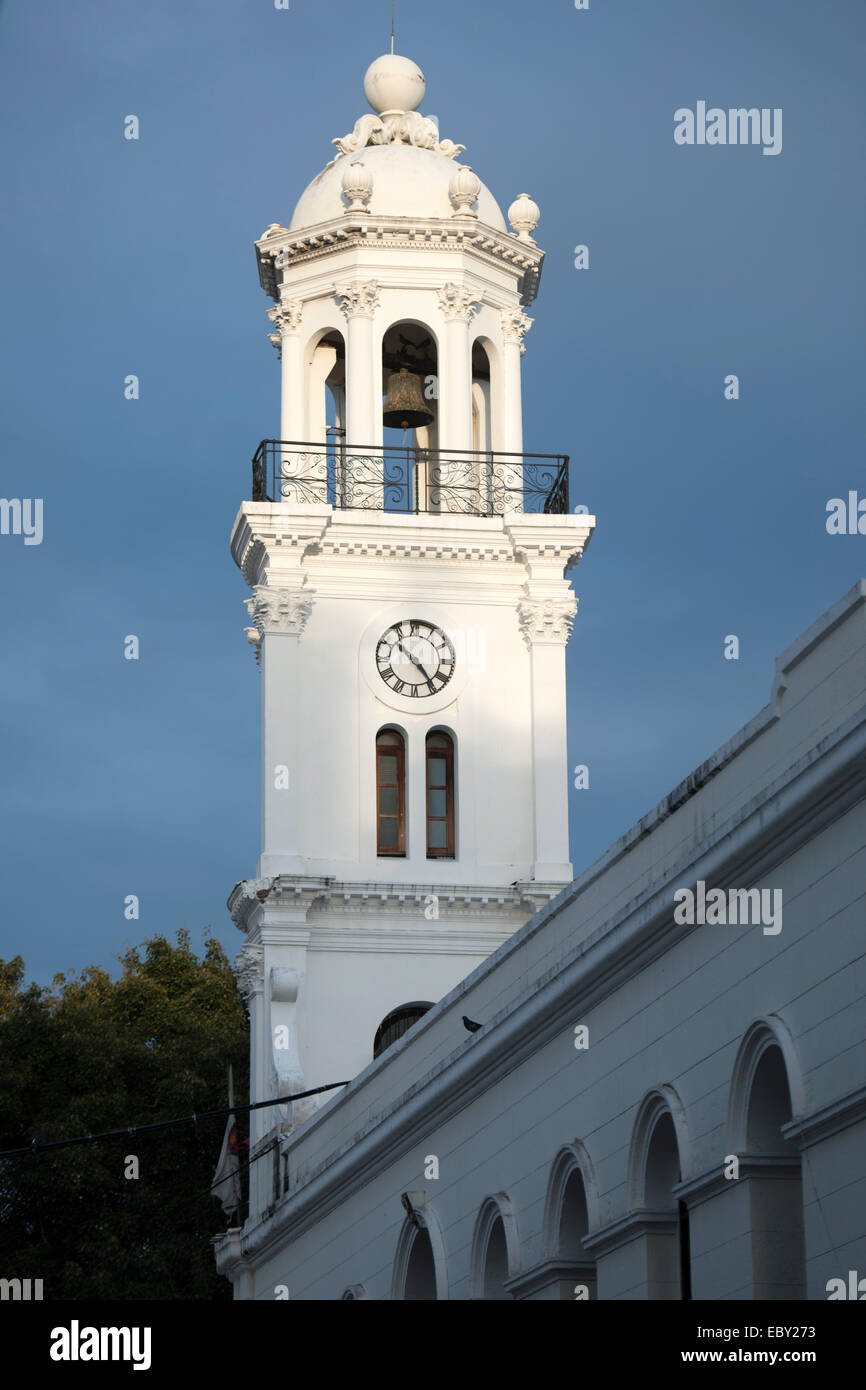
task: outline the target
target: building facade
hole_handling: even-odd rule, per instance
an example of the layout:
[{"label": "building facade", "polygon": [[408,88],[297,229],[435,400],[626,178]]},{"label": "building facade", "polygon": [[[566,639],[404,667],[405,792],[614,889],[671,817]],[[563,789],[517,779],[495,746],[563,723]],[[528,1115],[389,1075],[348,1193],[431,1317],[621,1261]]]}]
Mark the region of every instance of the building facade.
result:
[{"label": "building facade", "polygon": [[[569,511],[567,459],[525,452],[519,367],[544,255],[533,238],[540,212],[525,193],[509,207],[510,232],[494,198],[419,108],[426,89],[416,64],[390,54],[370,67],[364,85],[371,107],[302,196],[287,227],[272,223],[256,247],[282,369],[282,437],[256,451],[252,493],[233,525],[232,553],[251,589],[249,635],[262,676],[262,853],[253,877],[235,886],[228,905],[245,941],[238,964],[251,1015],[251,1099],[288,1098],[251,1116],[249,1216],[216,1243],[217,1264],[242,1299],[698,1299],[826,1297],[827,1282],[866,1267],[866,1032],[862,938],[866,876],[866,585],[859,584],[779,659],[769,706],[575,882],[568,862],[565,649],[577,605],[567,577],[593,533],[594,517]],[[346,1087],[293,1103],[292,1094],[338,1081]]]},{"label": "building facade", "polygon": [[[241,1298],[346,1299],[826,1299],[866,1277],[866,960],[863,950],[866,857],[866,582],[861,581],[778,659],[770,702],[760,714],[454,989],[288,1141],[285,1169],[256,1220],[220,1240],[219,1264]],[[463,1016],[483,1024],[470,1035]]]}]

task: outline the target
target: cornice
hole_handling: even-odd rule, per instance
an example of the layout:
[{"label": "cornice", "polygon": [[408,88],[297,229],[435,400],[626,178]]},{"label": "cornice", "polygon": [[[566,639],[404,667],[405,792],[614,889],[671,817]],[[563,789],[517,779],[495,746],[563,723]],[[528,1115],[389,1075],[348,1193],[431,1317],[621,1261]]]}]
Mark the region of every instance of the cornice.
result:
[{"label": "cornice", "polygon": [[516,1298],[526,1299],[557,1281],[564,1280],[579,1282],[595,1279],[596,1269],[594,1260],[571,1260],[556,1257],[544,1260],[504,1282],[504,1288]]},{"label": "cornice", "polygon": [[[236,884],[226,903],[235,926],[246,933],[252,916],[262,907],[257,930],[264,940],[269,915],[290,905],[303,910],[309,931],[315,930],[316,916],[369,917],[381,925],[384,916],[405,920],[410,911],[419,915],[419,931],[436,934],[437,928],[422,915],[430,896],[436,897],[441,919],[476,922],[479,916],[491,916],[494,931],[496,917],[519,916],[521,926],[531,914],[561,891],[562,884],[520,880],[512,885],[460,885],[364,881],[350,882],[321,877],[279,875],[271,879],[252,879]],[[383,927],[384,934],[392,938],[396,933],[411,939],[412,933],[395,922],[394,927]],[[502,934],[509,935],[517,928],[505,921]],[[322,927],[330,934],[339,932],[340,928]],[[444,940],[448,933],[440,927]]]},{"label": "cornice", "polygon": [[269,899],[283,907],[291,906],[305,914],[316,899],[328,886],[330,880],[323,878],[305,878],[287,879],[278,877],[272,879],[260,878],[241,881],[234,886],[227,900],[227,907],[233,921],[243,932],[248,930],[250,917]]},{"label": "cornice", "polygon": [[866,1121],[866,1084],[837,1098],[820,1109],[781,1127],[785,1138],[795,1141],[801,1149],[806,1149],[855,1124]]},{"label": "cornice", "polygon": [[673,1234],[678,1230],[677,1213],[668,1211],[661,1212],[643,1209],[625,1215],[584,1236],[582,1246],[596,1258],[608,1254],[644,1235],[657,1234]]},{"label": "cornice", "polygon": [[753,1178],[797,1178],[800,1174],[800,1157],[738,1154],[738,1175],[737,1179],[725,1177],[725,1162],[721,1163],[690,1179],[673,1186],[671,1190],[675,1197],[684,1201],[691,1210],[707,1201],[728,1193],[735,1189],[741,1181]]},{"label": "cornice", "polygon": [[266,564],[278,559],[280,569],[299,569],[302,561],[315,547],[330,523],[333,511],[330,506],[309,504],[301,511],[281,503],[244,501],[240,508],[232,528],[231,541],[232,556],[251,588],[260,584]]},{"label": "cornice", "polygon": [[464,251],[481,260],[513,271],[518,278],[521,303],[528,307],[536,298],[545,252],[516,236],[475,221],[468,225],[452,219],[372,218],[366,213],[345,215],[294,233],[278,226],[255,243],[261,286],[272,299],[279,300],[281,284],[289,284],[292,270],[297,266],[329,256],[336,250],[359,247],[387,250],[398,248],[422,252]]},{"label": "cornice", "polygon": [[[232,530],[231,553],[251,587],[259,583],[266,564],[286,569],[299,566],[307,555],[383,560],[526,565],[530,573],[557,582],[580,558],[592,533],[595,518],[585,515],[567,516],[508,513],[479,517],[455,513],[429,514],[391,514],[372,509],[337,509],[325,504],[305,504],[302,509],[289,503],[247,502],[242,504]],[[562,598],[556,589],[549,594],[533,590],[528,599]]]}]

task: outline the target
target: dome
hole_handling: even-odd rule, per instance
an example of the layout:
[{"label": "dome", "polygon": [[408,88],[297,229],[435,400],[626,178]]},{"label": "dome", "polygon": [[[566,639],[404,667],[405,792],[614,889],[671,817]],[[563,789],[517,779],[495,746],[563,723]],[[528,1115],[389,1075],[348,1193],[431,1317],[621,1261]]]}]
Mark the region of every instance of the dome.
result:
[{"label": "dome", "polygon": [[[491,193],[472,172],[456,160],[466,147],[440,137],[437,119],[425,117],[417,111],[426,93],[425,75],[414,61],[394,53],[381,56],[368,66],[363,89],[375,114],[358,118],[353,131],[333,142],[340,154],[311,182],[297,203],[288,229],[294,233],[341,217],[349,209],[376,217],[412,217],[420,220],[475,216],[484,224],[507,234],[505,218]],[[477,184],[477,203],[470,201]]]},{"label": "dome", "polygon": [[[294,210],[289,229],[293,233],[336,218],[346,213],[348,204],[343,192],[343,175],[351,163],[361,164],[372,181],[372,190],[367,209],[371,217],[451,218],[456,210],[450,196],[451,181],[461,166],[453,159],[435,150],[402,143],[367,145],[355,153],[340,156],[314,179],[301,196]],[[504,217],[494,197],[482,182],[476,206],[479,221],[499,231],[508,232]]]}]

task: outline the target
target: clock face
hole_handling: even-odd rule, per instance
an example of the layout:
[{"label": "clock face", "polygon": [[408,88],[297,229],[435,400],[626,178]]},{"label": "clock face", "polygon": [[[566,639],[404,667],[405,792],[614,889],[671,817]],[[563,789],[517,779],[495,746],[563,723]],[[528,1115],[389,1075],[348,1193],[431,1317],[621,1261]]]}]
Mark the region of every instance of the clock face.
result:
[{"label": "clock face", "polygon": [[407,619],[392,625],[378,641],[375,658],[380,677],[394,693],[411,698],[423,698],[438,694],[450,680],[454,672],[455,654],[452,644],[443,631],[429,622]]}]

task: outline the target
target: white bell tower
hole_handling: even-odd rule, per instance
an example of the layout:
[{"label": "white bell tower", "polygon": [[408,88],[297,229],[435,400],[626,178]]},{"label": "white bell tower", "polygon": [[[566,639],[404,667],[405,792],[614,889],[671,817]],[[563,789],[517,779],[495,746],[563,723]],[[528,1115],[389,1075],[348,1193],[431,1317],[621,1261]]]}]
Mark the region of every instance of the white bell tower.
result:
[{"label": "white bell tower", "polygon": [[[369,67],[363,87],[372,108],[337,145],[337,155],[303,192],[288,227],[274,222],[256,245],[260,281],[276,304],[269,311],[282,369],[281,440],[263,441],[254,458],[252,500],[242,504],[232,532],[232,554],[252,590],[248,636],[260,665],[262,686],[262,848],[255,878],[236,885],[228,902],[234,920],[245,935],[239,973],[251,1000],[253,1101],[351,1078],[573,878],[568,851],[565,650],[577,604],[564,573],[580,559],[595,518],[568,512],[568,459],[524,452],[520,362],[544,255],[532,237],[540,211],[525,193],[509,208],[510,232],[493,196],[419,108],[427,86],[411,60],[387,54]],[[314,1101],[252,1115],[251,1158],[316,1110]],[[251,1168],[251,1220],[273,1201],[272,1167],[265,1159]]]}]

